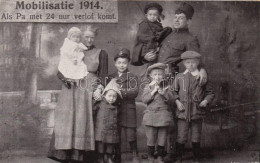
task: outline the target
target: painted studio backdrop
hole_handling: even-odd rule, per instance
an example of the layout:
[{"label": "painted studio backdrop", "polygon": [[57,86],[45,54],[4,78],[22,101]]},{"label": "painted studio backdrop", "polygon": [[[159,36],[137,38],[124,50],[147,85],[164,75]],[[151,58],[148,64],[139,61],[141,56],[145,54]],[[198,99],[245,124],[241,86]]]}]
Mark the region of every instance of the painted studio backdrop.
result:
[{"label": "painted studio backdrop", "polygon": [[[216,96],[211,107],[212,112],[204,121],[202,147],[237,150],[238,149],[247,149],[248,144],[254,143],[259,136],[257,125],[260,119],[258,108],[258,103],[260,87],[260,67],[259,63],[260,59],[260,3],[256,2],[188,2],[194,7],[195,11],[189,30],[198,37],[203,58],[207,72],[216,92]],[[56,76],[59,59],[59,50],[61,46],[69,28],[75,26],[83,29],[86,24],[82,23],[73,24],[59,23],[0,23],[0,150],[1,156],[9,156],[23,154],[44,155],[48,149],[49,143],[53,128],[53,114],[58,98],[58,94],[62,84]],[[100,29],[95,41],[96,46],[107,51],[109,56],[109,74],[115,71],[113,59],[117,51],[123,47],[132,50],[138,25],[144,18],[142,9],[148,2],[134,2],[118,1],[118,23],[103,24],[101,23],[93,24]],[[138,133],[138,149],[145,151],[145,136],[141,121],[143,114],[144,106],[138,97],[137,101]],[[165,19],[162,26],[171,26],[174,12],[181,2],[159,2],[164,8]],[[130,70],[137,75],[144,73],[145,66],[138,67],[130,66]]]}]

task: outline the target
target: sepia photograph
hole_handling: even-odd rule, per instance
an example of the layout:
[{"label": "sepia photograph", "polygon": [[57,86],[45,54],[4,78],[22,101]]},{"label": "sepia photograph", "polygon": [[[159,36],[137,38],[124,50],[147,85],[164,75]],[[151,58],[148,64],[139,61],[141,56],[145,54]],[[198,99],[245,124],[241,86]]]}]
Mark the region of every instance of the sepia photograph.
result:
[{"label": "sepia photograph", "polygon": [[256,83],[260,83],[260,1],[197,1],[153,0],[147,1],[137,0],[0,0],[0,163],[176,163],[202,163],[260,162],[260,86]]}]

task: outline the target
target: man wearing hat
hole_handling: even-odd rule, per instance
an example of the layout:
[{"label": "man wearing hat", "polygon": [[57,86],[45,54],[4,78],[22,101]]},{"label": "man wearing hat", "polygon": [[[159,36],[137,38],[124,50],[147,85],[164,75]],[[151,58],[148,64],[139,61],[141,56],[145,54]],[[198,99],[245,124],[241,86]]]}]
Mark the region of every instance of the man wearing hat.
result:
[{"label": "man wearing hat", "polygon": [[198,67],[200,60],[201,55],[194,51],[187,51],[181,54],[181,58],[186,69],[183,73],[179,73],[176,77],[174,83],[174,95],[176,100],[177,110],[176,108],[177,126],[177,136],[176,149],[177,155],[180,160],[184,151],[184,146],[188,139],[189,130],[191,131],[191,135],[192,149],[194,157],[194,161],[198,161],[200,152],[200,144],[202,125],[202,120],[205,114],[205,107],[212,101],[214,97],[214,93],[212,88],[207,83],[202,86],[199,85],[199,81],[196,77],[199,72]]},{"label": "man wearing hat", "polygon": [[[178,63],[181,62],[181,54],[186,51],[190,50],[199,52],[199,43],[197,38],[192,35],[189,31],[188,26],[190,24],[192,17],[194,13],[194,10],[192,6],[184,2],[180,6],[175,12],[175,14],[173,20],[173,24],[174,28],[172,33],[167,36],[161,43],[161,47],[158,54],[150,52],[146,54],[143,58],[140,57],[138,61],[143,63],[147,63],[149,64],[157,62],[164,63],[166,63],[168,66],[173,77],[174,75],[179,72],[179,70]],[[199,71],[197,78],[200,78],[200,84],[206,83],[207,79],[207,74],[206,72],[202,67]],[[169,153],[173,153],[173,144],[175,143],[171,142],[172,146],[168,145],[169,148],[167,150],[169,154],[167,156],[165,160],[169,160],[170,163],[172,161],[170,156],[174,156]],[[171,138],[168,139],[175,141],[174,140],[173,136],[174,138],[173,131],[170,132]]]},{"label": "man wearing hat", "polygon": [[[121,100],[119,108],[119,124],[121,131],[125,136],[126,134],[126,140],[129,144],[132,152],[133,154],[133,160],[134,162],[138,162],[137,150],[137,146],[136,127],[137,127],[136,112],[135,98],[137,97],[138,93],[138,80],[137,76],[136,76],[128,70],[128,68],[130,60],[130,52],[128,49],[122,48],[114,58],[115,64],[115,66],[117,70],[118,71],[108,76],[108,80],[115,79],[120,86],[121,88],[121,93],[123,97],[123,100]],[[118,156],[120,157],[121,156],[120,151],[119,150]]]},{"label": "man wearing hat", "polygon": [[[189,31],[188,26],[190,24],[192,17],[194,13],[194,10],[192,6],[184,2],[180,6],[175,12],[175,15],[173,19],[173,24],[174,28],[172,33],[167,36],[161,43],[161,47],[158,54],[151,52],[146,53],[143,57],[140,57],[134,60],[134,56],[132,56],[132,64],[135,65],[141,65],[147,63],[155,63],[157,62],[164,63],[168,64],[171,69],[172,74],[179,71],[178,64],[181,60],[180,55],[184,52],[190,50],[196,51],[199,52],[199,47],[200,49],[199,43],[197,38],[192,35]],[[206,82],[207,80],[207,76],[206,72],[202,67],[199,74],[201,84]]]}]

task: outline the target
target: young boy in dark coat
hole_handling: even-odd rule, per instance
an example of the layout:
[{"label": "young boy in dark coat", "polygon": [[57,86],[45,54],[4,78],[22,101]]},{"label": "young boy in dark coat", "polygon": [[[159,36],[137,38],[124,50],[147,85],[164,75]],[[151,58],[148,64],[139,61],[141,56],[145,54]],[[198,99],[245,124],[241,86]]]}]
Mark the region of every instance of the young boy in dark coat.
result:
[{"label": "young boy in dark coat", "polygon": [[212,87],[210,87],[208,83],[202,86],[199,84],[199,80],[196,77],[199,72],[198,67],[200,60],[201,55],[194,51],[187,51],[181,54],[181,58],[186,69],[183,73],[179,73],[176,77],[174,83],[174,91],[176,102],[177,107],[176,111],[177,123],[177,134],[176,151],[180,160],[184,150],[184,144],[187,143],[189,130],[191,130],[191,136],[192,146],[194,157],[194,161],[198,161],[200,152],[200,144],[202,125],[202,120],[205,114],[205,107],[212,101],[214,97],[214,93]]},{"label": "young boy in dark coat", "polygon": [[162,6],[157,3],[151,3],[147,5],[146,4],[144,11],[146,18],[146,19],[142,21],[139,25],[139,27],[135,41],[135,43],[133,51],[133,60],[135,60],[140,57],[143,58],[145,54],[151,51],[156,51],[160,50],[158,48],[160,44],[166,36],[170,34],[172,30],[170,27],[163,28],[162,24],[159,22],[165,17],[162,13],[163,9]]},{"label": "young boy in dark coat", "polygon": [[122,98],[122,97],[119,86],[116,82],[115,80],[111,80],[104,90],[103,95],[103,100],[96,104],[96,105],[93,110],[94,110],[95,126],[95,133],[96,149],[99,155],[98,159],[98,163],[105,163],[103,162],[113,163],[114,161],[113,156],[115,156],[115,152],[119,142],[120,142],[119,138],[118,125],[118,106],[117,101]]},{"label": "young boy in dark coat", "polygon": [[120,86],[121,90],[120,90],[123,97],[123,100],[120,101],[119,112],[119,124],[122,135],[126,135],[126,140],[129,144],[133,155],[133,161],[137,163],[139,159],[137,155],[137,141],[136,132],[137,124],[136,113],[136,109],[135,98],[137,97],[138,93],[138,77],[136,76],[128,70],[128,66],[130,61],[130,51],[124,48],[119,51],[119,53],[114,57],[115,65],[116,69],[117,67],[117,72],[113,73],[114,74],[109,75],[109,80],[112,79],[116,79],[117,82]]}]

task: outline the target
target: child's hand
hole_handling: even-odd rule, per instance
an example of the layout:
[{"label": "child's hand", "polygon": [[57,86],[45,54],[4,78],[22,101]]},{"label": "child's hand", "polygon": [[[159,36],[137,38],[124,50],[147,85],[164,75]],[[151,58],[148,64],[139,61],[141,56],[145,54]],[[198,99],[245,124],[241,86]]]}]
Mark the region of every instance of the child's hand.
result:
[{"label": "child's hand", "polygon": [[153,95],[159,90],[159,86],[156,84],[152,92],[150,93]]},{"label": "child's hand", "polygon": [[166,93],[166,89],[159,88],[158,91],[158,92],[160,95],[164,95]]},{"label": "child's hand", "polygon": [[184,105],[178,100],[176,100],[176,104],[179,111],[183,112],[185,109]]},{"label": "child's hand", "polygon": [[206,107],[208,103],[208,101],[207,100],[203,100],[199,105],[199,107]]},{"label": "child's hand", "polygon": [[94,100],[99,101],[102,99],[102,93],[100,89],[97,89],[93,94]]}]

